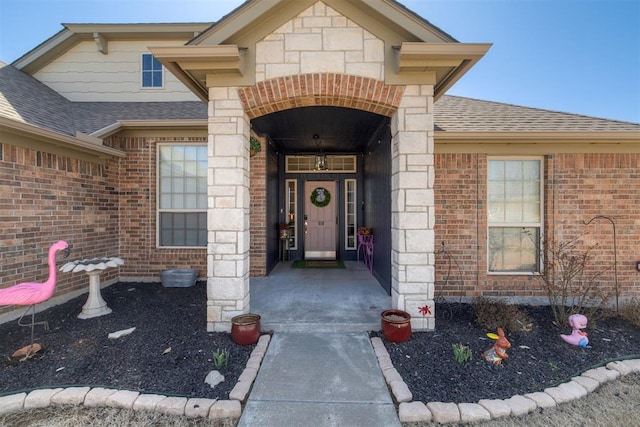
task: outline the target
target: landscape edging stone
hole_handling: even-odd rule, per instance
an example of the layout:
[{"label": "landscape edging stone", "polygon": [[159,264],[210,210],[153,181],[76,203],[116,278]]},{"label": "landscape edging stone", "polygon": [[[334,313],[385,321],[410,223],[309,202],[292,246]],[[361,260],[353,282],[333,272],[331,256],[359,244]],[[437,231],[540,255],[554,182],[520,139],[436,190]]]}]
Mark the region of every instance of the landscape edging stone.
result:
[{"label": "landscape edging stone", "polygon": [[[640,373],[640,359],[631,359],[627,360],[610,362],[605,366],[585,371],[580,377],[576,377],[556,387],[548,388],[543,392],[528,393],[523,395],[516,395],[506,399],[481,399],[476,403],[488,411],[492,420],[508,416],[519,416],[533,411],[538,408],[547,408],[585,397],[596,388],[591,389],[594,381],[601,385],[609,381],[634,373]],[[442,402],[426,402],[400,400],[395,391],[399,389],[398,384],[402,380],[395,377],[390,381],[386,373],[392,370],[399,374],[395,368],[389,368],[386,359],[390,357],[381,338],[373,336],[370,340],[378,360],[379,366],[396,400],[399,404],[399,416],[401,422],[459,422],[457,421],[439,421],[441,413],[440,409],[449,404]],[[457,404],[459,418],[463,411],[467,415],[470,408],[468,403]],[[415,405],[416,402],[424,404],[426,411],[422,410],[422,406]],[[391,386],[393,381],[395,387]]]}]

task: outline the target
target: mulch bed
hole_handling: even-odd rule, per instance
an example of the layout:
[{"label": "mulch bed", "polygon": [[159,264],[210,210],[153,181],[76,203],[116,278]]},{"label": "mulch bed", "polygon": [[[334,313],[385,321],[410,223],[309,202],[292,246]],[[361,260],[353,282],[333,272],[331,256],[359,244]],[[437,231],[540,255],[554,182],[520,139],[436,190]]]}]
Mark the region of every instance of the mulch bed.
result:
[{"label": "mulch bed", "polygon": [[[444,304],[436,306],[436,332],[413,332],[409,341],[397,344],[383,340],[394,365],[413,394],[413,400],[425,402],[476,402],[481,399],[505,399],[514,395],[540,391],[567,381],[589,369],[604,365],[610,361],[628,358],[640,358],[640,329],[617,318],[599,320],[594,326],[592,321],[585,330],[588,334],[590,348],[582,348],[566,344],[558,335],[571,333],[571,328],[554,326],[552,313],[549,307],[519,306],[531,315],[534,325],[531,332],[505,333],[512,346],[507,352],[510,357],[497,367],[487,361],[480,355],[494,344],[485,334],[496,331],[483,330],[475,324],[472,305],[466,304]],[[455,361],[451,345],[459,343],[470,346],[473,356],[469,362],[462,364]]]},{"label": "mulch bed", "polygon": [[[31,389],[76,385],[111,388],[149,393],[218,399],[227,399],[255,346],[241,346],[234,344],[228,333],[207,333],[206,328],[206,283],[198,282],[195,286],[188,288],[166,288],[157,283],[118,283],[102,290],[102,296],[113,312],[105,316],[82,320],[77,318],[87,298],[86,294],[36,315],[36,321],[47,319],[50,329],[47,333],[42,326],[36,326],[35,333],[36,341],[42,345],[43,350],[30,360],[14,365],[5,360],[16,350],[30,343],[30,328],[19,327],[14,320],[0,325],[0,354],[4,360],[0,365],[0,395]],[[213,351],[225,349],[230,353],[230,363],[219,370],[226,380],[213,389],[203,381],[207,374],[214,369]],[[136,327],[132,334],[114,340],[107,337],[109,333],[126,329]]]},{"label": "mulch bed", "polygon": [[[230,334],[206,332],[206,287],[203,281],[190,288],[164,288],[158,283],[118,283],[102,290],[102,295],[114,313],[97,318],[83,320],[76,318],[86,300],[85,295],[38,314],[35,320],[48,320],[50,332],[36,326],[36,341],[43,345],[43,350],[31,360],[15,365],[0,362],[0,395],[39,388],[79,385],[113,388],[168,395],[225,399],[242,372],[254,346],[238,346],[231,341]],[[593,348],[585,349],[568,345],[558,337],[560,333],[570,333],[570,329],[555,327],[549,307],[521,307],[529,312],[533,320],[532,332],[506,333],[512,346],[508,351],[509,359],[495,367],[481,357],[481,353],[494,344],[485,331],[474,324],[472,305],[465,304],[437,304],[436,332],[414,332],[408,342],[397,344],[384,341],[395,366],[418,401],[476,402],[480,399],[501,399],[554,386],[590,368],[630,356],[640,359],[640,329],[616,318],[590,323],[586,330]],[[4,359],[29,342],[29,328],[19,328],[14,320],[0,325],[0,354]],[[203,379],[213,368],[213,351],[226,348],[230,354],[230,364],[220,369],[226,380],[213,390]],[[470,345],[473,353],[473,360],[463,365],[453,359],[452,344]],[[133,334],[114,340],[107,339],[108,333],[135,327]]]}]

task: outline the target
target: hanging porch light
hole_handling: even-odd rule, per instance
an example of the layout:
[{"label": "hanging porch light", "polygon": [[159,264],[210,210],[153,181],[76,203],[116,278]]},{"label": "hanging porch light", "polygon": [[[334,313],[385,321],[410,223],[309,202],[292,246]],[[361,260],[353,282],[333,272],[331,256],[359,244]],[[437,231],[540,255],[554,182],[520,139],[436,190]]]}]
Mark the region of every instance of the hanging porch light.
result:
[{"label": "hanging porch light", "polygon": [[327,170],[327,157],[324,153],[323,155],[320,145],[319,136],[317,133],[312,136],[317,145],[320,152],[315,155],[314,164],[314,170],[318,171],[322,171]]},{"label": "hanging porch light", "polygon": [[326,155],[321,153],[315,155],[314,166],[314,170],[318,171],[322,171],[327,170],[327,168]]}]

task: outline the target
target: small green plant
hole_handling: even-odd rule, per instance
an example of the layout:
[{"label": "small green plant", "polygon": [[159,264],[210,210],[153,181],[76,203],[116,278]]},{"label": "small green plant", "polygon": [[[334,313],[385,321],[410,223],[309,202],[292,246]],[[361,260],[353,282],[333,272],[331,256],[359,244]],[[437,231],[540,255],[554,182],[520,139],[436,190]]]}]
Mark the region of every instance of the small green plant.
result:
[{"label": "small green plant", "polygon": [[459,363],[463,364],[469,361],[472,357],[472,353],[471,349],[467,346],[460,343],[452,345],[455,360]]},{"label": "small green plant", "polygon": [[255,137],[251,136],[250,139],[250,151],[257,153],[261,151],[262,148],[260,143]]},{"label": "small green plant", "polygon": [[549,362],[549,365],[552,371],[555,371],[559,369],[558,365],[554,362]]},{"label": "small green plant", "polygon": [[221,350],[217,348],[217,350],[213,352],[213,360],[214,366],[217,370],[224,366],[227,366],[229,361],[230,356],[229,353],[226,349]]}]

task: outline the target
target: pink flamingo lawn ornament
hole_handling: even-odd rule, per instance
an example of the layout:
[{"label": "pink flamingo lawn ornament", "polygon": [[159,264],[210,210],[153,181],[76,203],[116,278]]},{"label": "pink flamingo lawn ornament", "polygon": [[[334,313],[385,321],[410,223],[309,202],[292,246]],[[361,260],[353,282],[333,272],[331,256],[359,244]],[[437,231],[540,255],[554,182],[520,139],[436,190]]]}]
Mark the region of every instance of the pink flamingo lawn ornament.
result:
[{"label": "pink flamingo lawn ornament", "polygon": [[[48,331],[48,324],[46,321],[38,322],[34,322],[35,314],[35,305],[51,298],[54,293],[56,285],[56,253],[63,250],[66,257],[70,248],[67,242],[60,240],[52,245],[49,249],[48,254],[49,277],[44,283],[30,282],[23,282],[7,288],[0,289],[0,306],[7,306],[14,305],[29,306],[17,322],[21,326],[31,326],[31,348],[33,348],[34,334],[34,326],[41,323]],[[32,309],[32,315],[31,324],[23,324],[22,320],[27,313]]]},{"label": "pink flamingo lawn ornament", "polygon": [[581,314],[574,314],[568,317],[568,321],[572,328],[572,335],[560,335],[563,340],[569,344],[585,348],[591,348],[588,344],[589,342],[586,332],[580,330],[587,327],[587,317]]}]

